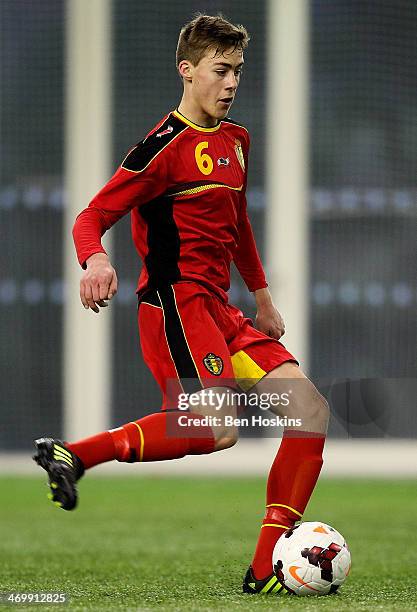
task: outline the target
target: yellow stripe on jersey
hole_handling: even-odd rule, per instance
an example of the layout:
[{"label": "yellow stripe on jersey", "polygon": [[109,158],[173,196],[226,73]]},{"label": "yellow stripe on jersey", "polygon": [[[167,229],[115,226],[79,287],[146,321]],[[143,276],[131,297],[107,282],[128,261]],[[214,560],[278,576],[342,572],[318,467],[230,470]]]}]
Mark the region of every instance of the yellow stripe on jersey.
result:
[{"label": "yellow stripe on jersey", "polygon": [[241,350],[231,356],[232,365],[235,377],[238,381],[239,386],[245,391],[249,390],[252,387],[262,378],[267,374],[245,351]]},{"label": "yellow stripe on jersey", "polygon": [[186,195],[192,195],[200,193],[204,191],[216,188],[225,188],[231,190],[237,191],[241,191],[243,187],[242,185],[239,187],[232,187],[224,184],[218,183],[219,184],[215,183],[211,184],[203,185],[196,187],[192,188],[182,191],[174,193],[170,193],[170,198],[171,196]]},{"label": "yellow stripe on jersey", "polygon": [[290,527],[288,526],[283,525],[279,524],[263,524],[261,527],[261,528],[266,527],[274,527],[279,528],[290,529]]}]

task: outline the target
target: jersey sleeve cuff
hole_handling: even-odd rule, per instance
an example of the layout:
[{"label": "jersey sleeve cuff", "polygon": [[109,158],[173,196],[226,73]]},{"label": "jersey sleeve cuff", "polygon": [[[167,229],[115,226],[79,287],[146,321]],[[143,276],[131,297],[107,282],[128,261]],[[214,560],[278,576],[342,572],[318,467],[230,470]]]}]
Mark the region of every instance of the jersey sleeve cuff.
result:
[{"label": "jersey sleeve cuff", "polygon": [[254,292],[258,290],[259,289],[267,288],[268,286],[268,284],[265,279],[263,282],[254,284],[247,285],[250,292]]},{"label": "jersey sleeve cuff", "polygon": [[102,247],[101,249],[95,249],[90,252],[81,254],[78,256],[78,260],[83,270],[87,269],[87,262],[88,258],[97,253],[102,253],[107,255],[107,254],[106,250]]}]

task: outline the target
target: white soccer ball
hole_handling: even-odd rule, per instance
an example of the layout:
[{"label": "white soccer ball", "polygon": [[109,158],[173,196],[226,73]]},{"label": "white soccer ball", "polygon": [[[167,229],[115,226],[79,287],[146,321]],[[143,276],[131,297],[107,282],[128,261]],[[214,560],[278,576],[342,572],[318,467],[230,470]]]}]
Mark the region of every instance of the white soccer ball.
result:
[{"label": "white soccer ball", "polygon": [[273,568],[278,579],[285,588],[291,593],[302,596],[313,595],[323,595],[335,592],[344,582],[349,573],[351,565],[351,557],[350,552],[343,536],[331,526],[321,522],[304,522],[299,525],[287,530],[278,540],[273,552]]}]

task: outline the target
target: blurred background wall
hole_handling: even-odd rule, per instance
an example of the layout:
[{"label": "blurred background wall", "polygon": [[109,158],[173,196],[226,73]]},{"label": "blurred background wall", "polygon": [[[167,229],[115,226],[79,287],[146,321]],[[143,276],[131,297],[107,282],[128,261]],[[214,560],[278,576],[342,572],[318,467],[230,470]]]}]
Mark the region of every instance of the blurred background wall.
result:
[{"label": "blurred background wall", "polygon": [[[414,83],[417,65],[417,4],[412,0],[312,0],[309,4],[310,35],[309,48],[309,246],[308,269],[310,375],[330,399],[334,415],[331,430],[334,437],[411,437],[416,435],[417,255],[417,89]],[[78,287],[63,286],[63,236],[65,120],[65,37],[68,7],[63,0],[2,0],[0,7],[0,208],[1,248],[0,287],[1,394],[0,401],[0,451],[30,449],[33,438],[45,434],[62,435],[63,373],[62,349],[63,305],[67,291],[78,292]],[[275,59],[268,57],[266,39],[268,8],[267,0],[233,0],[197,2],[189,0],[112,0],[112,155],[114,169],[131,145],[140,140],[158,120],[178,103],[182,87],[175,69],[175,49],[180,27],[197,11],[222,12],[232,21],[245,24],[252,38],[246,57],[245,71],[231,116],[249,128],[252,142],[248,192],[250,214],[261,253],[264,257],[265,192],[266,66]],[[141,358],[137,333],[135,287],[140,267],[130,236],[129,218],[124,218],[113,230],[113,261],[121,283],[112,307],[113,381],[109,427],[159,409],[160,392]],[[255,315],[253,299],[235,273],[229,298],[251,316]],[[80,211],[89,202],[77,202]]]}]

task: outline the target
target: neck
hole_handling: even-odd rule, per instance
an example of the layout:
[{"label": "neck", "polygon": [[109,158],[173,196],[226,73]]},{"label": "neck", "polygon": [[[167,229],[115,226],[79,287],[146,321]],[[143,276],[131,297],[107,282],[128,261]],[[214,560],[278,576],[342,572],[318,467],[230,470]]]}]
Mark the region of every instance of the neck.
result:
[{"label": "neck", "polygon": [[183,96],[178,107],[179,114],[180,113],[189,120],[194,123],[201,127],[206,127],[208,128],[218,126],[219,120],[210,116],[194,103],[191,101],[189,101]]}]

